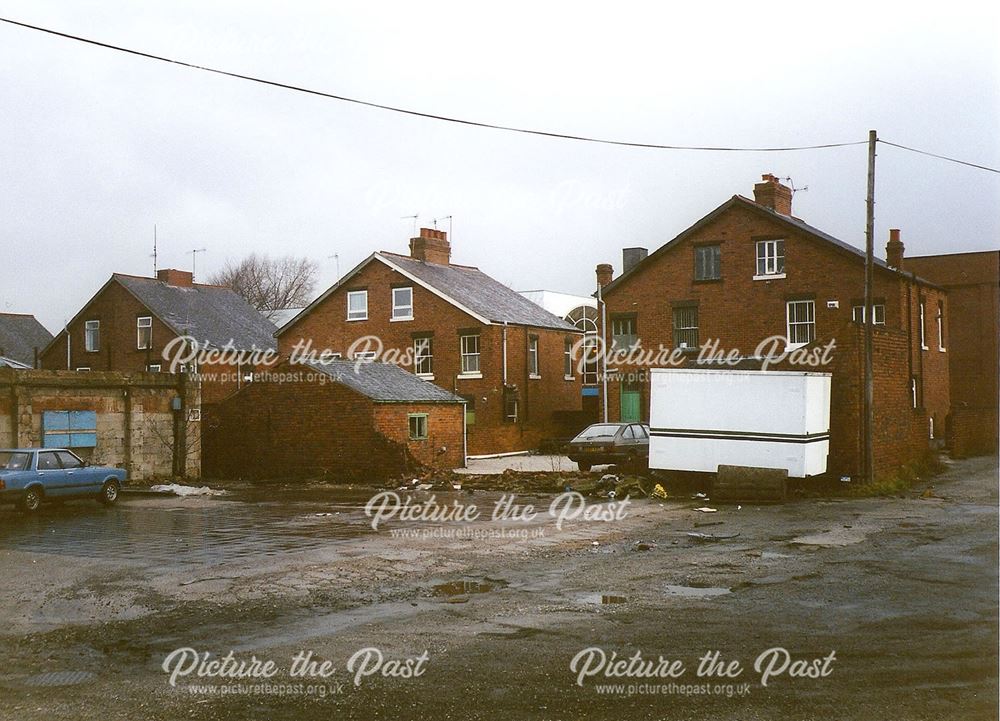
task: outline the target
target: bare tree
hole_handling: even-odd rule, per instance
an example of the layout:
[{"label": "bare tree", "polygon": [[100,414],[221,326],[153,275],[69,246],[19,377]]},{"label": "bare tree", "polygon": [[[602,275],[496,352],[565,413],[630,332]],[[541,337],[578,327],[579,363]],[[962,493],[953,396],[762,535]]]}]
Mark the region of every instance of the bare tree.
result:
[{"label": "bare tree", "polygon": [[319,265],[313,260],[288,256],[274,258],[261,254],[254,253],[237,262],[229,260],[222,269],[211,276],[209,283],[228,287],[244,298],[255,308],[272,320],[280,310],[303,307],[311,301]]}]

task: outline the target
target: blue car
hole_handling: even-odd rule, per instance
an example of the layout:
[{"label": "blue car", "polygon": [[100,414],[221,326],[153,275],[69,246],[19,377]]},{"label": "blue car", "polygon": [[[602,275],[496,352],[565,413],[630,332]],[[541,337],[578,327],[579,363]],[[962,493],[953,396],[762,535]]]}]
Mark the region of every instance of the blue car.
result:
[{"label": "blue car", "polygon": [[126,481],[126,471],[118,468],[93,466],[67,449],[0,449],[0,503],[15,503],[28,512],[36,512],[44,500],[58,501],[86,497],[93,498],[107,505],[112,505],[117,502],[122,486]]}]

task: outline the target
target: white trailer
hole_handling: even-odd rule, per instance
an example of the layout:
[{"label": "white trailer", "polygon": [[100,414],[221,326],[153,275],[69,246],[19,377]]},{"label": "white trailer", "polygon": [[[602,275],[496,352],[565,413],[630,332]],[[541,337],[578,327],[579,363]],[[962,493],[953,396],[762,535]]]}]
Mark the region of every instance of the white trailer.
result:
[{"label": "white trailer", "polygon": [[708,472],[716,472],[721,464],[787,470],[789,477],[805,478],[826,472],[829,446],[831,375],[827,373],[691,369],[651,369],[649,466],[654,469]]}]

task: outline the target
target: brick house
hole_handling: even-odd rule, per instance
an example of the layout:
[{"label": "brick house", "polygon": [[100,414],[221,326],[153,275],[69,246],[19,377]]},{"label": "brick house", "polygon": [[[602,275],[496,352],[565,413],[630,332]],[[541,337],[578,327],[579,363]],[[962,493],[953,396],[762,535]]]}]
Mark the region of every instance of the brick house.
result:
[{"label": "brick house", "polygon": [[203,466],[206,477],[266,478],[334,474],[338,480],[384,479],[426,468],[464,467],[464,399],[394,365],[373,361],[332,360],[322,363],[285,364],[261,374],[258,380],[221,402],[207,407],[203,419]]},{"label": "brick house", "polygon": [[[194,338],[202,348],[222,348],[229,344],[239,351],[275,349],[275,326],[232,290],[216,286],[193,283],[192,273],[164,268],[153,278],[114,273],[110,278],[41,353],[42,367],[46,369],[109,371],[167,371],[169,365],[162,356],[165,347],[180,336]],[[203,365],[197,369],[202,383],[202,403],[215,402],[238,390],[251,374],[253,368],[237,368],[226,365]]]},{"label": "brick house", "polygon": [[[648,256],[643,249],[626,249],[624,274],[613,280],[611,265],[598,265],[597,274],[608,317],[605,342],[618,348],[669,349],[684,348],[682,364],[694,363],[706,343],[745,359],[743,367],[761,367],[755,359],[772,348],[757,348],[768,338],[780,353],[803,347],[805,353],[835,340],[836,350],[828,367],[804,369],[833,372],[830,467],[835,472],[856,477],[862,469],[864,253],[791,215],[792,191],[771,174],[754,186],[754,201],[737,194]],[[877,260],[874,270],[873,315],[876,433],[875,464],[878,472],[887,472],[927,452],[929,438],[943,438],[949,411],[947,295],[939,286],[897,269],[902,250],[898,230],[892,230],[887,248],[888,262]],[[649,378],[626,364],[608,370],[608,404],[610,420],[649,420]]]},{"label": "brick house", "polygon": [[397,363],[422,378],[467,399],[469,454],[521,451],[534,448],[547,438],[561,437],[567,432],[561,414],[581,410],[581,379],[574,369],[569,352],[582,332],[475,268],[451,263],[451,249],[445,232],[421,227],[419,236],[410,240],[410,256],[382,251],[372,254],[277,331],[279,352],[283,357],[328,351],[343,357],[373,357]]},{"label": "brick house", "polygon": [[1000,333],[1000,250],[904,258],[902,267],[931,280],[947,290],[950,316],[958,321],[951,324],[948,342],[952,423],[949,438],[952,454],[958,456],[998,452],[998,420],[1000,361],[998,354],[998,337]]},{"label": "brick house", "polygon": [[52,335],[33,315],[16,313],[0,313],[0,366],[19,368],[36,368],[39,354],[52,341]]}]

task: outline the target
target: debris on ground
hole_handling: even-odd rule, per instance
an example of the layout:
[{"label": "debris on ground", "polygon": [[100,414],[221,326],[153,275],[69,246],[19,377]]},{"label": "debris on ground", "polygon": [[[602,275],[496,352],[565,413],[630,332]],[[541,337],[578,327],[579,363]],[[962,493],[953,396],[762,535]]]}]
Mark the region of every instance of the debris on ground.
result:
[{"label": "debris on ground", "polygon": [[202,495],[203,496],[216,496],[225,495],[227,491],[212,489],[207,486],[197,487],[178,484],[160,484],[151,486],[150,490],[154,492],[165,493],[171,493],[181,497]]},{"label": "debris on ground", "polygon": [[692,496],[692,499],[699,500],[709,500],[709,498],[706,494],[702,492],[698,492]]},{"label": "debris on ground", "polygon": [[657,544],[655,542],[637,541],[633,545],[634,551],[648,551],[652,549],[656,548]]},{"label": "debris on ground", "polygon": [[704,513],[716,513],[717,509],[705,506],[693,509],[696,511]]},{"label": "debris on ground", "polygon": [[655,498],[666,499],[668,498],[668,494],[664,488],[661,484],[657,483],[654,487],[650,495]]},{"label": "debris on ground", "polygon": [[687,536],[700,541],[712,542],[732,539],[741,536],[739,532],[717,534],[715,533],[710,533],[698,532],[688,532]]}]

